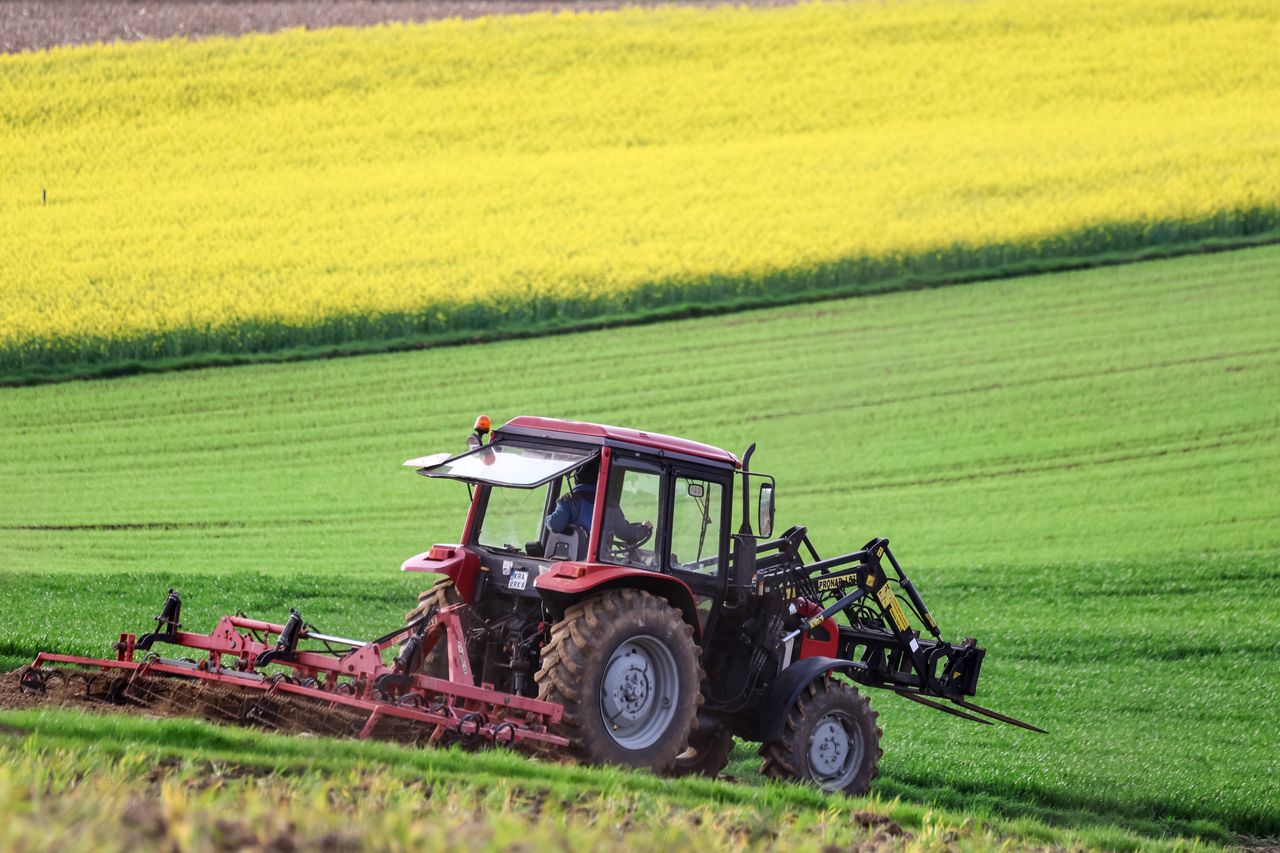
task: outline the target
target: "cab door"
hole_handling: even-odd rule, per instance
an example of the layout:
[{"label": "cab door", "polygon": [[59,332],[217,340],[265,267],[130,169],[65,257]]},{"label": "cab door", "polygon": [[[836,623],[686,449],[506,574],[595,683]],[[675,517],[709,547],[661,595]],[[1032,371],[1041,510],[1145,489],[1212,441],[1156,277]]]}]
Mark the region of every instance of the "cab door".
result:
[{"label": "cab door", "polygon": [[691,466],[672,465],[668,470],[665,517],[669,520],[665,534],[660,541],[665,569],[686,583],[694,593],[705,624],[714,603],[723,600],[727,580],[729,525],[731,515],[730,494],[727,474]]}]

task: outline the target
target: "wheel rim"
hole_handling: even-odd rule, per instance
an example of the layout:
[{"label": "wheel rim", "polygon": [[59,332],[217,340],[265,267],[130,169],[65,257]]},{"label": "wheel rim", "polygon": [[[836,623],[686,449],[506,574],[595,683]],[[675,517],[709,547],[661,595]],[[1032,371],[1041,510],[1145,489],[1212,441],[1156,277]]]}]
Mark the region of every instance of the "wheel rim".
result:
[{"label": "wheel rim", "polygon": [[811,777],[818,786],[827,791],[842,790],[850,784],[862,762],[864,747],[862,737],[850,718],[843,713],[832,712],[819,719],[809,738],[808,763]]},{"label": "wheel rim", "polygon": [[627,640],[614,651],[605,668],[600,691],[600,709],[606,730],[615,742],[629,750],[645,749],[658,741],[676,715],[679,686],[678,671],[674,656],[664,644],[651,635],[641,635]]}]

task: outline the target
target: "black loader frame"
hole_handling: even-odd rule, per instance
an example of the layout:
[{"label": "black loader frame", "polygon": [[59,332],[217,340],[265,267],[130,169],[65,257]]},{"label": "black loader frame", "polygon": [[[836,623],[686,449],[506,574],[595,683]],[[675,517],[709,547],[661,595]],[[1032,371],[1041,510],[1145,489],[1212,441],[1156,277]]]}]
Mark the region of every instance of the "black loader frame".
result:
[{"label": "black loader frame", "polygon": [[[739,579],[754,586],[738,603],[748,625],[769,613],[787,612],[780,649],[756,656],[760,668],[774,668],[778,675],[752,699],[741,695],[736,704],[754,709],[754,713],[738,714],[732,728],[745,737],[766,742],[778,736],[785,710],[808,683],[825,672],[838,671],[860,685],[886,689],[922,705],[985,725],[995,720],[1041,733],[1045,730],[967,701],[975,692],[985,652],[971,637],[957,643],[944,641],[936,621],[891,550],[887,538],[873,539],[858,551],[822,560],[803,526],[794,526],[775,539],[754,543],[748,536],[735,536],[739,557]],[[797,658],[798,644],[824,633],[827,620],[840,621],[834,656]],[[932,636],[925,639],[907,620],[904,603]],[[817,605],[817,611],[801,616],[793,604],[799,600]],[[752,672],[751,681],[757,684],[768,680],[764,672]],[[894,573],[891,579],[883,564],[886,560]],[[746,567],[740,557],[747,552]]]}]

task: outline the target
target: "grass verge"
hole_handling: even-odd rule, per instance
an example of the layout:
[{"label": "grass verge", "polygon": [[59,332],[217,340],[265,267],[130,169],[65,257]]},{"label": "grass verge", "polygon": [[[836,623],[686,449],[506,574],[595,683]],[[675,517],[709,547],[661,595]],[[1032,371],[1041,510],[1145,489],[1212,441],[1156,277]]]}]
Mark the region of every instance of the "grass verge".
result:
[{"label": "grass verge", "polygon": [[877,850],[977,850],[1050,848],[1132,850],[1214,850],[1217,845],[1180,838],[1151,838],[1103,826],[1067,830],[1028,819],[1008,821],[970,810],[963,814],[878,798],[836,801],[795,785],[748,786],[702,780],[662,780],[643,773],[555,765],[506,754],[396,748],[380,744],[278,737],[179,720],[145,721],[54,712],[0,712],[0,810],[11,816],[0,836],[10,846],[88,847],[107,842],[109,849],[218,849],[269,844],[340,849],[440,849],[464,844],[486,850],[552,846],[575,851],[607,848],[745,850],[777,847],[806,851],[854,847]]}]

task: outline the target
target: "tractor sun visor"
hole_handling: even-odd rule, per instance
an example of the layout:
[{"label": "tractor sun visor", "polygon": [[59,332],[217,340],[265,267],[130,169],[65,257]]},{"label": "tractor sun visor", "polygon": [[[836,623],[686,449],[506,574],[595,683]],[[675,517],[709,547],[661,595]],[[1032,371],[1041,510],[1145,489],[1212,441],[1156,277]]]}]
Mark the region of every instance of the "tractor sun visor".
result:
[{"label": "tractor sun visor", "polygon": [[579,450],[528,445],[507,441],[488,444],[453,457],[443,458],[436,456],[410,460],[404,465],[418,468],[418,473],[428,477],[452,479],[469,483],[520,488],[535,488],[580,466],[597,455],[597,451],[590,449]]}]

